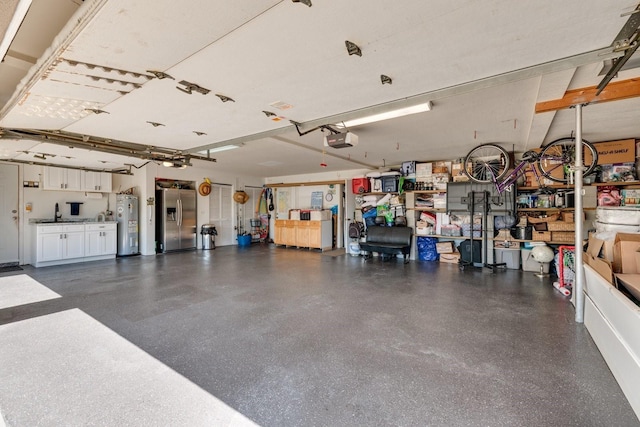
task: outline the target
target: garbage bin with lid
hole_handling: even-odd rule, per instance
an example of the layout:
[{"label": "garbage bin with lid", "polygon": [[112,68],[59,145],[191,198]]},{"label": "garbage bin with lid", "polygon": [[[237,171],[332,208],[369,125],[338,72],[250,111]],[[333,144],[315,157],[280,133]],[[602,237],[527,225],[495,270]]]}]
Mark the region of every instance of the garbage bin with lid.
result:
[{"label": "garbage bin with lid", "polygon": [[201,227],[201,231],[200,233],[202,237],[202,249],[204,250],[215,249],[215,237],[217,234],[217,230],[213,224],[203,224]]}]

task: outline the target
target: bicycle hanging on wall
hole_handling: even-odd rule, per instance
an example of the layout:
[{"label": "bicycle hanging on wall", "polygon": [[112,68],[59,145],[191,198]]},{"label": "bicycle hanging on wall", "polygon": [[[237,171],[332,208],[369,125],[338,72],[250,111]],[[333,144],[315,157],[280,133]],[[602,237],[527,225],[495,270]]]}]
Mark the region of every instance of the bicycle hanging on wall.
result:
[{"label": "bicycle hanging on wall", "polygon": [[[472,149],[465,157],[463,172],[474,182],[484,184],[493,183],[498,193],[501,194],[509,189],[527,170],[532,171],[538,183],[542,184],[539,178],[546,178],[562,184],[572,183],[575,164],[575,137],[566,137],[555,140],[541,148],[539,152],[530,150],[524,153],[521,160],[512,170],[510,153],[501,146],[492,143],[479,145]],[[591,142],[582,139],[583,159],[583,176],[593,173],[596,168],[598,159],[597,151]],[[562,167],[562,174],[555,172]]]}]

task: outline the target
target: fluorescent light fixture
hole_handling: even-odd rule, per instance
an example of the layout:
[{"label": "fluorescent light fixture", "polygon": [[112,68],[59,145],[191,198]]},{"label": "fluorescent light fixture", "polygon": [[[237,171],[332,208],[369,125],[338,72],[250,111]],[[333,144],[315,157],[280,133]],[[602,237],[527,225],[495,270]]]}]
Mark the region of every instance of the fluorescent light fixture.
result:
[{"label": "fluorescent light fixture", "polygon": [[4,58],[24,19],[31,5],[32,0],[20,0],[16,7],[15,12],[7,28],[3,38],[0,42],[0,61],[4,60]]},{"label": "fluorescent light fixture", "polygon": [[229,144],[231,145],[226,145],[213,148],[205,150],[198,152],[201,154],[207,155],[209,153],[213,153],[231,150],[234,149],[238,148],[242,145]]},{"label": "fluorescent light fixture", "polygon": [[428,101],[427,103],[419,104],[414,106],[402,108],[383,113],[377,114],[343,122],[343,125],[348,128],[358,126],[364,124],[377,122],[390,119],[428,111],[432,110],[432,102]]}]

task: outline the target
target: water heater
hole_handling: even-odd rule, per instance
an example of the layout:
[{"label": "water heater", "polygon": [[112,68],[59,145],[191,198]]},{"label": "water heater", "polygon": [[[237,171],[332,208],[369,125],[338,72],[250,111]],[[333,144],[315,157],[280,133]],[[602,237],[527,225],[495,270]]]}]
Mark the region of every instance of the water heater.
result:
[{"label": "water heater", "polygon": [[115,215],[117,223],[117,230],[118,242],[117,255],[122,256],[139,254],[139,244],[138,237],[139,233],[138,212],[138,197],[133,195],[118,194],[116,198],[116,208]]}]

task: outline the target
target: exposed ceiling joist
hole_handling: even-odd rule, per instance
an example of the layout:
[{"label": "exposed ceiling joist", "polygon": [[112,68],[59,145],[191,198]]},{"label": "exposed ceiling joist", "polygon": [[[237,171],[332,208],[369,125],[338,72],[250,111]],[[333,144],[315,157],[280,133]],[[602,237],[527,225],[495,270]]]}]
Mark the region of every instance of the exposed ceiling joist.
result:
[{"label": "exposed ceiling joist", "polygon": [[193,154],[186,154],[179,150],[133,143],[62,131],[23,129],[12,129],[0,128],[0,139],[24,139],[61,145],[88,150],[95,151],[158,162],[171,162],[177,165],[191,166],[190,161],[194,159],[212,162],[216,162],[215,158]]},{"label": "exposed ceiling joist", "polygon": [[594,86],[585,88],[575,89],[567,91],[563,97],[559,99],[536,103],[535,113],[540,113],[565,109],[580,104],[608,102],[636,97],[640,96],[640,78],[633,78],[622,81],[611,83],[597,95],[598,87]]}]

